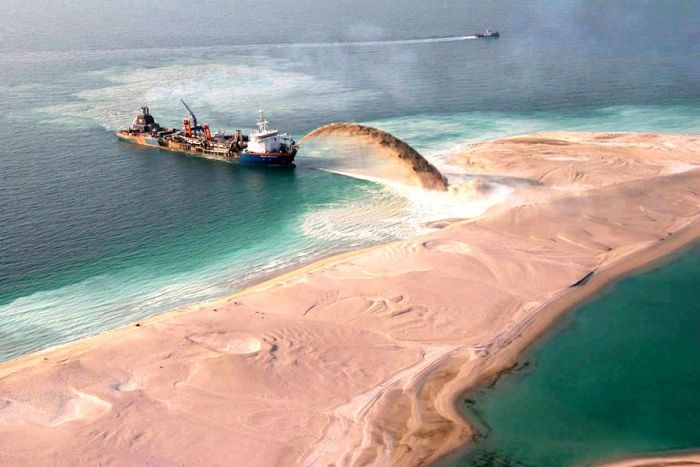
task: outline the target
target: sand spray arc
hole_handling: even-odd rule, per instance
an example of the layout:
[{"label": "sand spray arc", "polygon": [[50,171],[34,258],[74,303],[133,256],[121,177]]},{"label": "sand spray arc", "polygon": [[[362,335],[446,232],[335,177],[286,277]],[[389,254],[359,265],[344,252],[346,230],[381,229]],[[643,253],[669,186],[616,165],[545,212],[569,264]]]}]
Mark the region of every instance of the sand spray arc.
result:
[{"label": "sand spray arc", "polygon": [[328,136],[358,138],[363,142],[375,145],[380,149],[379,153],[390,157],[400,162],[410,173],[423,189],[438,191],[447,191],[448,185],[446,177],[441,173],[419,153],[405,142],[389,133],[376,128],[355,123],[330,123],[314,130],[303,137],[299,144],[318,138]]}]

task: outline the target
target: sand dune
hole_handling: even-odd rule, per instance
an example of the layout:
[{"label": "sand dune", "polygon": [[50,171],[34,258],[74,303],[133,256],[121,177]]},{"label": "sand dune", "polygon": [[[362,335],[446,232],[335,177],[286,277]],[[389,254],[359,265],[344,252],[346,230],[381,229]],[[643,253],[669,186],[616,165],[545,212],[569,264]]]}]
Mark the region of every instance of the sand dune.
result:
[{"label": "sand dune", "polygon": [[331,258],[226,298],[165,314],[106,334],[0,364],[0,465],[70,464],[245,465],[415,465],[428,463],[470,439],[472,431],[453,405],[460,391],[510,366],[521,350],[568,308],[624,272],[662,256],[699,236],[700,214],[700,137],[672,135],[550,133],[481,143],[453,157],[453,162],[483,176],[508,177],[537,182],[517,184],[508,200],[477,220],[454,222],[423,236]]},{"label": "sand dune", "polygon": [[570,190],[579,190],[648,177],[691,170],[699,165],[697,155],[700,151],[700,143],[697,138],[678,135],[667,135],[620,133],[546,133],[535,135],[502,139],[475,145],[462,154],[455,154],[450,160],[473,173],[495,174],[543,182],[546,186]]}]

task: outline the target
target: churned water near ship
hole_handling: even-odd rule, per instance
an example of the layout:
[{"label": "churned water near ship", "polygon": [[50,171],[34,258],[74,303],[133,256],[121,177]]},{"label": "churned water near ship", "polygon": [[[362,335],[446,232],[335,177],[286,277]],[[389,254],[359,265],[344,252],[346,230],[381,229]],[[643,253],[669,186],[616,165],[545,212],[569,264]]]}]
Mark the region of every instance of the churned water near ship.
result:
[{"label": "churned water near ship", "polygon": [[[259,108],[297,138],[330,121],[356,121],[379,126],[399,136],[439,165],[440,156],[470,141],[548,129],[624,130],[698,133],[700,105],[697,26],[700,6],[692,1],[659,11],[654,3],[590,5],[579,1],[491,2],[327,2],[305,0],[290,6],[284,2],[216,2],[205,9],[178,0],[148,15],[121,2],[80,1],[69,4],[0,2],[0,124],[3,128],[0,151],[0,359],[7,359],[122,325],[153,314],[234,291],[277,271],[335,252],[404,237],[423,231],[425,219],[479,214],[487,204],[456,212],[454,206],[435,205],[433,199],[410,198],[385,186],[318,170],[329,157],[354,157],[354,152],[331,153],[319,147],[302,147],[293,170],[265,170],[219,164],[117,142],[113,131],[127,124],[142,105],[148,105],[163,125],[177,125],[184,116],[178,100],[183,97],[213,129],[250,130]],[[469,36],[490,26],[501,31],[500,39],[474,40]]]}]

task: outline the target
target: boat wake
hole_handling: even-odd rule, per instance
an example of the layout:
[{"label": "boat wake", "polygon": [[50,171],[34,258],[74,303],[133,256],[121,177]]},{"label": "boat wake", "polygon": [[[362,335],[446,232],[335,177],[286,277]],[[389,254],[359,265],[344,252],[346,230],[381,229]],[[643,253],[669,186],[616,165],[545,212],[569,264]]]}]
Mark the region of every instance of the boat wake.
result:
[{"label": "boat wake", "polygon": [[241,51],[260,51],[276,49],[362,47],[421,44],[428,43],[454,42],[478,39],[476,35],[462,35],[407,39],[387,39],[314,42],[264,42],[247,44],[164,47],[117,48],[108,50],[50,51],[19,51],[0,52],[0,58],[14,63],[35,62],[39,60],[43,60],[60,58],[65,59],[80,57],[84,59],[98,59],[104,57],[106,53],[122,57],[130,57],[151,56],[168,53],[174,53],[185,54],[203,52],[223,53]]},{"label": "boat wake", "polygon": [[317,43],[298,43],[280,44],[276,47],[340,47],[363,46],[398,45],[404,45],[428,43],[448,42],[452,42],[477,39],[476,35],[469,35],[465,36],[449,36],[429,38],[415,39],[382,40],[360,41],[335,42]]}]

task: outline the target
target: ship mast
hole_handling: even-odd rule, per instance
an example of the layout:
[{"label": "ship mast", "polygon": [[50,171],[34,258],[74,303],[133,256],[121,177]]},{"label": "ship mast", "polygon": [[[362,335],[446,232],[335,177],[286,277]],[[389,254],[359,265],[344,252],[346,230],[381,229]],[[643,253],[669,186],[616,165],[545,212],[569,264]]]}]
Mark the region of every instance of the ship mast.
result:
[{"label": "ship mast", "polygon": [[269,131],[267,124],[269,123],[266,119],[265,121],[263,110],[259,109],[259,117],[257,120],[258,132],[261,133]]}]

